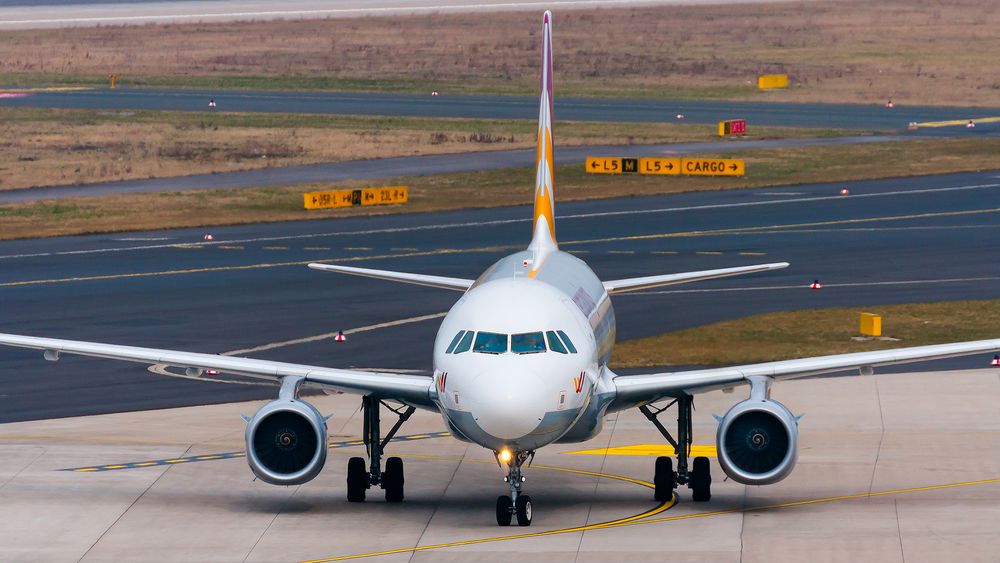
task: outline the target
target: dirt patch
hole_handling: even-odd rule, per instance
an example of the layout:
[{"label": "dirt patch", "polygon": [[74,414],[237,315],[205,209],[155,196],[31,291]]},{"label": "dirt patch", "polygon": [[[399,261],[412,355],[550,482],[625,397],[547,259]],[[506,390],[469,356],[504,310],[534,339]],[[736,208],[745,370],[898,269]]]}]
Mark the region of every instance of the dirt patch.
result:
[{"label": "dirt patch", "polygon": [[[0,189],[164,177],[312,163],[413,155],[458,153],[535,146],[536,124],[530,120],[486,120],[209,113],[135,112],[124,114],[78,110],[47,110],[0,108],[0,136],[6,145],[0,152]],[[560,122],[557,129],[561,145],[673,143],[718,139],[710,125]],[[764,127],[755,129],[754,138],[766,138],[847,134],[851,132]]]},{"label": "dirt patch", "polygon": [[[585,10],[556,10],[554,45],[557,95],[748,98],[830,102],[883,103],[892,97],[897,103],[1000,106],[1000,34],[1000,4],[978,0],[846,0],[842,1],[708,6],[672,6]],[[149,25],[0,32],[0,73],[5,83],[70,83],[105,84],[107,72],[116,72],[122,85],[165,84],[180,86],[409,91],[536,93],[539,58],[539,15],[538,11],[393,17],[202,24]],[[793,81],[791,90],[760,93],[755,88],[757,74],[788,73]]]}]

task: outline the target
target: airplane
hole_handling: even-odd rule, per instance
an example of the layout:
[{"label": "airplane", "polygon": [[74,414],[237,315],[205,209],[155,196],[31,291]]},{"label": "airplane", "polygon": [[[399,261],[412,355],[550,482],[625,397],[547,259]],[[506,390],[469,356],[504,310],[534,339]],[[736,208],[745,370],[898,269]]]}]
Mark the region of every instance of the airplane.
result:
[{"label": "airplane", "polygon": [[[526,249],[498,260],[475,280],[324,264],[308,264],[313,269],[463,292],[442,321],[433,345],[433,376],[352,370],[216,355],[0,333],[0,344],[43,350],[43,358],[53,361],[68,353],[183,368],[192,376],[211,370],[280,382],[278,396],[247,419],[245,436],[248,465],[257,478],[274,485],[300,485],[316,477],[326,462],[327,419],[299,394],[304,385],[362,395],[363,435],[367,456],[348,459],[347,501],[362,502],[371,487],[382,487],[387,503],[404,499],[404,468],[400,457],[382,458],[391,439],[417,408],[439,413],[453,437],[490,449],[505,472],[508,493],[497,497],[496,524],[529,526],[534,518],[531,497],[524,492],[524,470],[538,450],[550,444],[584,442],[599,435],[606,415],[637,407],[676,450],[676,470],[671,456],[659,456],[653,465],[655,500],[672,500],[679,485],[687,485],[695,502],[710,501],[712,479],[708,457],[691,459],[693,398],[697,394],[749,385],[749,395],[720,417],[715,439],[722,472],[740,484],[763,485],[780,481],[794,469],[798,452],[798,417],[769,395],[774,381],[854,369],[870,375],[877,366],[1000,351],[1000,339],[953,343],[667,373],[618,375],[608,367],[617,328],[611,296],[655,287],[787,268],[785,262],[603,281],[580,258],[559,249],[555,231],[552,128],[552,14],[546,10],[542,23],[542,62],[532,239]],[[677,434],[672,434],[657,418],[669,408],[677,409]],[[397,415],[388,433],[380,428],[383,408]]]}]

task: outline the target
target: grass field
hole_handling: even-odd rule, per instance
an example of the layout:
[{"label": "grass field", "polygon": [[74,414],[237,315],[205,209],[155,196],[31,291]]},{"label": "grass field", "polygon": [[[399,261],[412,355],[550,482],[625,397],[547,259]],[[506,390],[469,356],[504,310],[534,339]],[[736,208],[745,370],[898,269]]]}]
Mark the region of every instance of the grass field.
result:
[{"label": "grass field", "polygon": [[[314,115],[108,111],[0,108],[0,189],[162,177],[336,161],[411,155],[454,153],[534,147],[537,124],[531,120],[493,120]],[[574,122],[558,123],[559,145],[672,143],[719,139],[710,125]],[[753,130],[753,138],[844,135],[851,131],[759,127]]]},{"label": "grass field", "polygon": [[[1000,315],[1000,300],[985,300],[876,306],[861,308],[816,309],[758,315],[640,339],[621,342],[616,345],[612,365],[619,368],[679,365],[728,365],[772,361],[805,357],[994,338],[1000,337],[1000,326],[995,322]],[[882,315],[883,334],[899,341],[855,341],[850,337],[859,335],[859,316],[862,311]]]},{"label": "grass field", "polygon": [[[531,201],[534,171],[530,169],[511,169],[470,173],[387,179],[377,182],[349,182],[235,190],[204,190],[83,198],[0,206],[0,238],[4,239],[102,232],[111,232],[343,217],[371,214],[403,213],[527,204]],[[580,164],[558,166],[555,175],[555,190],[559,201],[652,195],[689,191],[729,189],[816,182],[846,182],[859,179],[928,174],[996,168],[1000,144],[999,138],[966,138],[873,144],[747,151],[738,154],[747,161],[747,178],[718,178],[587,175]],[[306,211],[302,209],[302,191],[402,184],[410,186],[410,201],[407,205]]]},{"label": "grass field", "polygon": [[[1000,106],[1000,33],[1000,3],[977,0],[846,0],[842,1],[705,6],[677,6],[555,11],[554,46],[557,96],[581,95],[680,98],[750,98],[766,100],[883,103],[890,97],[903,104]],[[0,32],[0,84],[105,84],[107,73],[115,72],[124,86],[158,85],[215,88],[311,89],[536,94],[539,58],[539,11],[465,14],[232,23],[119,26]],[[758,92],[755,86],[758,73],[789,73],[793,86],[788,91]]]}]

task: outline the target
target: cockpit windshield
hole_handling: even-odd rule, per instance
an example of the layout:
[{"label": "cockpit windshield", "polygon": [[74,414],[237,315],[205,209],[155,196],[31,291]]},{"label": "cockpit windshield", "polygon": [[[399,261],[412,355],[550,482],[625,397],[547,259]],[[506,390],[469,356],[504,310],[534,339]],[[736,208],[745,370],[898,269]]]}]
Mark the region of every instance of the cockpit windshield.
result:
[{"label": "cockpit windshield", "polygon": [[471,347],[472,342],[474,333],[471,331],[466,331],[461,339],[458,343],[453,352],[455,354],[457,354],[468,351]]},{"label": "cockpit windshield", "polygon": [[473,351],[476,352],[492,354],[501,354],[507,352],[507,335],[487,332],[479,332],[476,336]]},{"label": "cockpit windshield", "polygon": [[550,350],[562,354],[576,354],[577,350],[564,331],[560,330],[541,331],[509,335],[500,333],[482,332],[477,333],[472,330],[461,330],[455,335],[445,351],[446,354],[459,354],[471,350],[481,353],[492,354],[503,354],[508,352],[508,337],[510,341],[510,351],[516,354],[526,354],[543,353]]},{"label": "cockpit windshield", "polygon": [[516,354],[528,354],[544,352],[546,351],[545,341],[542,332],[530,332],[532,333],[513,334],[511,337],[511,351]]},{"label": "cockpit windshield", "polygon": [[546,333],[549,349],[555,352],[562,354],[566,354],[568,353],[566,348],[559,339],[554,331],[547,331]]}]

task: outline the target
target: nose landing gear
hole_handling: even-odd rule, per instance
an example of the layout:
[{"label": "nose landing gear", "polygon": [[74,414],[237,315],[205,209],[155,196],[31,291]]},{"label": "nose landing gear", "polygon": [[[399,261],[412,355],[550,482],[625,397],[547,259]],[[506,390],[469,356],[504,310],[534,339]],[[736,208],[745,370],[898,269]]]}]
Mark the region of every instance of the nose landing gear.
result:
[{"label": "nose landing gear", "polygon": [[[534,456],[534,452],[518,451],[511,454],[507,462],[508,474],[504,479],[510,487],[510,496],[499,496],[497,500],[496,509],[497,525],[502,526],[509,526],[515,517],[519,526],[531,526],[533,510],[531,496],[521,493],[522,485],[525,479],[521,472],[521,467],[525,461]],[[497,453],[498,461],[504,457]]]},{"label": "nose landing gear", "polygon": [[[403,463],[400,457],[391,457],[386,460],[385,471],[381,471],[381,459],[386,445],[394,436],[403,423],[411,416],[415,409],[411,406],[395,408],[370,395],[361,398],[364,423],[363,438],[370,460],[370,467],[366,469],[364,457],[353,457],[349,460],[347,478],[347,497],[349,502],[364,502],[367,490],[376,484],[385,490],[386,503],[400,503],[404,497],[404,480]],[[381,437],[380,422],[380,408],[383,405],[397,415],[398,419],[385,437]]]}]

